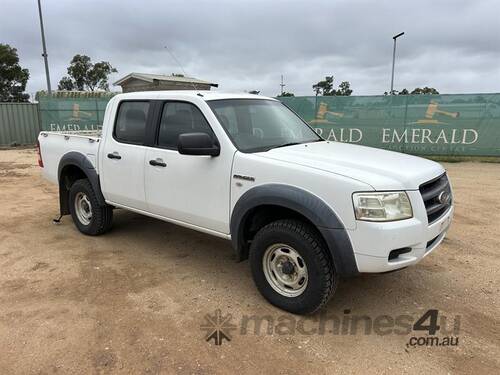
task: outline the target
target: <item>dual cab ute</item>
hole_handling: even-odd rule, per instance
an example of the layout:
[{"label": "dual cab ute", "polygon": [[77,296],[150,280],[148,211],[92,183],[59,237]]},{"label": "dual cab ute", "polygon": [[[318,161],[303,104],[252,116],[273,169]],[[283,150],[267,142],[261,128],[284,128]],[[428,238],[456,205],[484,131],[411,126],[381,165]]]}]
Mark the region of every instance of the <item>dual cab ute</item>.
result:
[{"label": "dual cab ute", "polygon": [[231,240],[238,260],[249,259],[253,277],[258,289],[269,302],[287,311],[302,314],[314,312],[326,303],[334,293],[340,277],[397,270],[415,264],[434,250],[444,238],[452,218],[453,210],[451,187],[444,169],[440,164],[421,158],[367,147],[324,140],[303,120],[277,100],[249,94],[227,94],[198,91],[131,92],[113,97],[107,106],[101,134],[41,132],[39,138],[39,163],[46,178],[59,185],[60,215],[71,214],[77,228],[86,235],[101,235],[111,228],[114,208],[122,208]]}]

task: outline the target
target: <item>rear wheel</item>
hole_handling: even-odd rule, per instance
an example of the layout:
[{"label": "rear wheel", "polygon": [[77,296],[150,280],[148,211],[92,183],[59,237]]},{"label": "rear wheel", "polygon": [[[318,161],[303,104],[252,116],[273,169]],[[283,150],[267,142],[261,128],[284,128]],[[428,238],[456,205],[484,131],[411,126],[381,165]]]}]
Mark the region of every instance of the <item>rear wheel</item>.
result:
[{"label": "rear wheel", "polygon": [[338,283],[338,278],[324,242],[315,229],[306,223],[295,220],[278,220],[263,227],[254,237],[250,250],[250,261],[253,278],[261,294],[273,305],[290,312],[300,314],[308,314],[316,311],[326,304],[335,291]]},{"label": "rear wheel", "polygon": [[76,181],[71,187],[69,192],[70,212],[74,222],[79,231],[88,235],[99,235],[104,233],[110,229],[112,224],[113,212],[112,207],[108,205],[102,206],[99,203],[95,192],[92,187],[91,182],[87,179],[82,179]]}]

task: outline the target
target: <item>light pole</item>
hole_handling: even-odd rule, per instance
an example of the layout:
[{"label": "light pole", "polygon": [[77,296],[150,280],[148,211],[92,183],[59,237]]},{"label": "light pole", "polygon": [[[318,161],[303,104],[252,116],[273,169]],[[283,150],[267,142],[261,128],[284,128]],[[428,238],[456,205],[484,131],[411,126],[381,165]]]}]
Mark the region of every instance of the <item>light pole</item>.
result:
[{"label": "light pole", "polygon": [[45,38],[43,22],[41,6],[40,0],[38,0],[38,6],[40,22],[41,32],[42,43],[43,51],[42,55],[44,58],[46,76],[47,84],[47,88],[48,94],[51,94],[51,87],[49,70],[48,61],[48,54],[47,54]]},{"label": "light pole", "polygon": [[393,47],[393,57],[392,66],[391,85],[390,94],[393,95],[394,93],[393,85],[394,83],[394,75],[395,63],[396,45],[396,39],[399,37],[404,35],[404,32],[402,32],[394,36],[393,37],[394,44]]}]

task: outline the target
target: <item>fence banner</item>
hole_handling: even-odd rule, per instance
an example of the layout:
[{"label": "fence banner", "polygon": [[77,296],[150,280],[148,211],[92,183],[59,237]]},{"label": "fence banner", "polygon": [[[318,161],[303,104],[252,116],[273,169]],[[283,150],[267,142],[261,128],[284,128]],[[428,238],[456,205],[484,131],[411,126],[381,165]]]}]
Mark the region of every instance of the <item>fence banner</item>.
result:
[{"label": "fence banner", "polygon": [[87,93],[63,92],[59,92],[52,95],[41,95],[38,97],[40,113],[41,130],[60,131],[96,130],[101,129],[106,106],[113,94],[109,93]]},{"label": "fence banner", "polygon": [[[364,96],[331,96],[279,97],[280,100],[294,110],[321,134],[325,139],[354,143],[420,155],[495,156],[500,156],[500,94],[455,94],[449,95]],[[114,95],[110,93],[59,93],[53,96],[40,95],[39,100],[41,122],[40,126],[42,130],[62,131],[73,130],[95,130],[101,127],[107,102]]]},{"label": "fence banner", "polygon": [[419,155],[500,156],[500,94],[459,94],[455,95],[418,95],[396,96],[358,96],[342,97],[338,96],[280,97],[279,99],[295,111],[326,139],[365,145]]}]

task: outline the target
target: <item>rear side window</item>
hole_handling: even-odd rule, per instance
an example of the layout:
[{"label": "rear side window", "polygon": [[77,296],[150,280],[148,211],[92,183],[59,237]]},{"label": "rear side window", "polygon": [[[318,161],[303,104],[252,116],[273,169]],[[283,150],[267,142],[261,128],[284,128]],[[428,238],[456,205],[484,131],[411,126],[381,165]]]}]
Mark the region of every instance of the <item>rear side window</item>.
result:
[{"label": "rear side window", "polygon": [[115,128],[115,138],[119,141],[127,143],[139,144],[143,144],[144,142],[146,131],[146,121],[149,108],[149,102],[144,102],[124,101],[119,106]]},{"label": "rear side window", "polygon": [[215,136],[209,124],[199,109],[194,104],[183,102],[166,102],[163,108],[158,137],[158,146],[165,148],[177,148],[178,140],[180,134],[198,132],[206,133],[215,140]]}]

